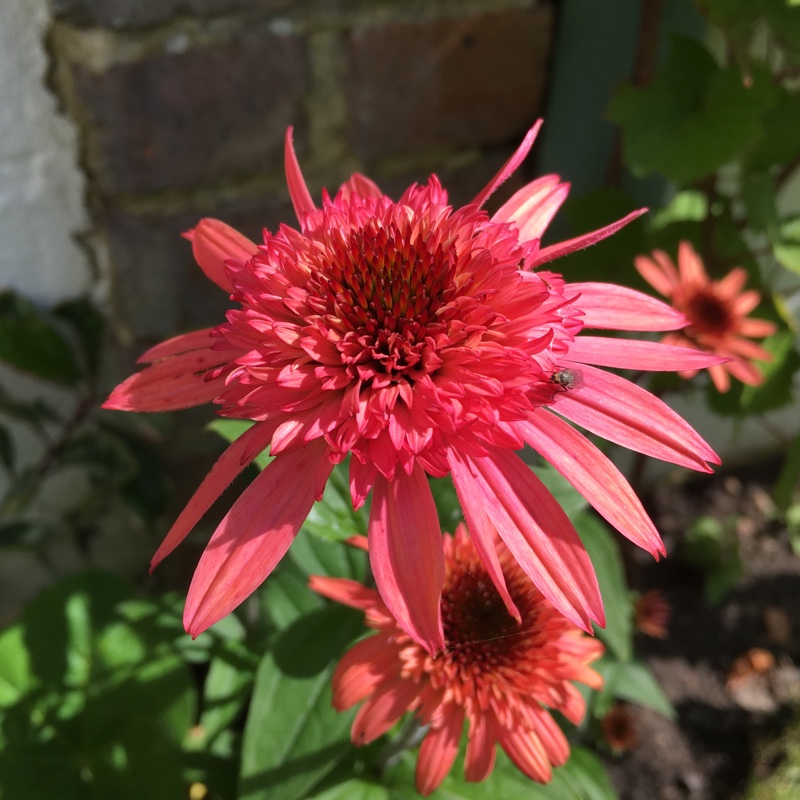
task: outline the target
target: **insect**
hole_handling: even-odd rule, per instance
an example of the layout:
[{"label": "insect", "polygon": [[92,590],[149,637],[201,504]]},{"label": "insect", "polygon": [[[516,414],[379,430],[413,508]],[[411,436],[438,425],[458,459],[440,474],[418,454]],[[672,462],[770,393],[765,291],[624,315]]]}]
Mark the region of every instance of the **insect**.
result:
[{"label": "insect", "polygon": [[569,390],[579,388],[584,385],[582,374],[580,370],[568,368],[554,372],[550,377],[550,382],[557,384],[565,390]]}]

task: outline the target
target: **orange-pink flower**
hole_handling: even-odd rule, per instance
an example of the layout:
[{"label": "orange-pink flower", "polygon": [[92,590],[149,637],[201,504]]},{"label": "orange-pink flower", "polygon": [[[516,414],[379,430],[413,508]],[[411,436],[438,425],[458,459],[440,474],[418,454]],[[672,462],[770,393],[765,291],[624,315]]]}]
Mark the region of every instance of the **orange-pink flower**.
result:
[{"label": "orange-pink flower", "polygon": [[605,455],[565,420],[633,450],[706,472],[718,456],[684,420],[647,391],[598,367],[667,370],[700,369],[721,360],[695,350],[639,340],[579,335],[587,328],[659,332],[683,327],[686,318],[661,301],[622,287],[600,283],[567,284],[559,274],[536,269],[560,256],[602,240],[644,212],[639,210],[602,229],[546,248],[539,244],[546,227],[567,196],[568,186],[551,174],[522,187],[491,217],[481,208],[489,196],[523,162],[539,129],[537,123],[501,170],[469,205],[453,210],[436,176],[391,201],[369,178],[356,174],[317,209],[303,180],[288,131],[285,149],[287,183],[301,229],[282,226],[257,246],[220,221],[204,219],[189,235],[199,267],[236,303],[220,326],[176,337],[149,350],[139,360],[151,364],[116,387],[104,407],[132,411],[165,411],[213,401],[220,416],[254,421],[254,425],[223,453],[175,523],[153,558],[153,567],[180,543],[233,478],[266,447],[275,458],[239,498],[211,537],[190,586],[183,622],[194,636],[227,614],[262,583],[285,553],[334,467],[348,456],[351,499],[357,509],[371,492],[369,531],[371,566],[381,597],[406,632],[432,652],[444,646],[440,605],[444,568],[440,527],[427,477],[451,475],[480,556],[513,617],[519,616],[498,568],[496,534],[545,596],[574,623],[590,631],[592,619],[603,625],[602,602],[592,566],[575,529],[555,499],[515,452],[528,443],[564,475],[615,528],[657,557],[664,550],[659,535],[628,483]]},{"label": "orange-pink flower", "polygon": [[[665,343],[680,346],[693,347],[725,358],[727,362],[709,366],[708,371],[718,391],[725,392],[730,388],[729,374],[746,384],[759,386],[763,381],[763,376],[752,360],[770,361],[772,355],[747,337],[762,337],[774,334],[777,327],[771,322],[746,316],[759,304],[760,296],[755,290],[743,291],[747,276],[746,271],[738,266],[719,281],[712,281],[707,274],[701,259],[688,241],[681,241],[678,252],[678,269],[664,251],[656,250],[649,256],[639,256],[635,261],[636,269],[659,292],[670,299],[674,308],[685,314],[689,324],[679,332],[670,333],[661,340]],[[681,377],[690,378],[697,374],[697,369],[678,370]]]},{"label": "orange-pink flower", "polygon": [[482,781],[492,773],[498,743],[522,772],[540,783],[550,781],[552,767],[566,763],[570,746],[549,711],[558,711],[576,725],[586,713],[584,700],[571,681],[579,681],[593,688],[601,688],[603,679],[588,665],[603,653],[603,644],[579,631],[542,596],[505,547],[498,541],[498,561],[509,593],[519,611],[519,620],[510,615],[463,524],[459,526],[454,536],[444,535],[445,579],[441,602],[445,649],[433,656],[412,640],[392,616],[377,591],[350,580],[313,576],[311,587],[331,599],[364,610],[367,625],[378,632],[356,644],[342,658],[333,676],[333,704],[340,712],[362,701],[350,731],[355,745],[366,745],[388,731],[408,711],[415,712],[420,724],[430,726],[421,744],[416,771],[416,788],[425,795],[433,791],[448,773],[457,754],[465,720],[469,723],[464,773],[468,781]]}]

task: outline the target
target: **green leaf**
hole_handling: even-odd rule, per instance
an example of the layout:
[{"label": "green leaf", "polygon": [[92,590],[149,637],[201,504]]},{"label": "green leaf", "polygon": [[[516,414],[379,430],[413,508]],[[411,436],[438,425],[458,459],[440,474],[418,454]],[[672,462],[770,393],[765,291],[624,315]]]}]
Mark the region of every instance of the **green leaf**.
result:
[{"label": "green leaf", "polygon": [[788,448],[777,480],[772,493],[776,507],[782,512],[786,512],[792,503],[794,495],[800,485],[800,433],[794,437]]},{"label": "green leaf", "polygon": [[760,114],[776,100],[769,73],[754,70],[751,86],[745,86],[738,68],[720,69],[703,46],[691,40],[674,36],[665,66],[651,86],[645,89],[624,88],[614,99],[609,108],[609,116],[622,127],[624,159],[637,176],[659,171],[674,182],[685,183],[702,178],[732,160],[760,134]]},{"label": "green leaf", "polygon": [[773,254],[780,264],[788,270],[800,275],[800,216],[795,216],[780,222],[777,240],[773,245]]},{"label": "green leaf", "polygon": [[[218,418],[210,422],[205,428],[217,434],[227,441],[231,443],[235,441],[253,425],[252,421],[243,420]],[[269,455],[268,450],[264,450],[255,458],[254,462],[261,471],[274,459]]]},{"label": "green leaf", "polygon": [[615,698],[635,703],[652,709],[673,720],[677,716],[674,708],[648,668],[640,661],[614,662],[604,658],[592,665],[603,677],[605,682],[603,693]]},{"label": "green leaf", "polygon": [[531,467],[533,471],[551,493],[568,516],[572,519],[588,507],[588,502],[557,470],[548,463]]},{"label": "green leaf", "polygon": [[[463,754],[459,756],[455,764],[433,796],[438,800],[533,800],[616,800],[616,795],[601,763],[593,754],[581,747],[573,747],[570,758],[565,765],[554,769],[551,782],[547,784],[539,784],[527,777],[512,764],[502,749],[498,747],[495,769],[487,779],[479,783],[467,782],[463,777]],[[411,800],[418,796],[414,790],[414,755],[407,752],[398,763],[384,774],[382,783],[389,788],[391,800]]]},{"label": "green leaf", "polygon": [[[365,577],[368,558],[365,552],[342,541],[324,538],[309,532],[305,524],[292,544],[289,551],[289,557],[306,576],[315,575],[325,575],[335,577],[345,577],[361,581]],[[319,530],[319,522],[326,512],[320,511],[312,528]],[[324,500],[316,505],[324,505]],[[360,531],[351,531],[350,535]]]},{"label": "green leaf", "polygon": [[463,521],[463,515],[461,507],[452,479],[448,476],[443,478],[431,478],[429,482],[438,514],[441,527],[443,531],[453,533],[458,524]]},{"label": "green leaf", "polygon": [[61,581],[28,606],[17,626],[0,639],[6,702],[0,712],[0,796],[83,800],[88,797],[134,800],[143,797],[171,800],[186,791],[182,777],[182,743],[194,716],[194,694],[187,668],[161,632],[144,621],[133,623],[118,611],[131,591],[127,584],[111,574],[92,570]]},{"label": "green leaf", "polygon": [[650,215],[649,220],[651,231],[658,231],[672,224],[680,222],[702,222],[708,216],[708,202],[706,197],[702,192],[694,190],[685,190],[676,193],[668,205]]},{"label": "green leaf", "polygon": [[778,93],[775,104],[762,117],[762,132],[747,155],[747,164],[749,169],[764,169],[776,164],[782,164],[792,161],[800,151],[800,94],[788,91],[782,87],[775,87]]},{"label": "green leaf", "polygon": [[62,302],[53,309],[53,315],[68,324],[74,331],[80,347],[87,374],[92,377],[96,376],[99,368],[104,344],[105,320],[93,303],[87,298],[79,298]]},{"label": "green leaf", "polygon": [[800,357],[794,347],[794,336],[791,331],[783,330],[761,342],[762,347],[772,355],[772,362],[759,362],[759,367],[765,379],[761,386],[744,386],[741,395],[741,410],[747,414],[759,414],[791,404],[793,397],[792,390],[793,376],[800,366]]},{"label": "green leaf", "polygon": [[353,509],[349,488],[346,463],[341,463],[334,468],[328,480],[322,500],[314,504],[303,526],[305,530],[323,539],[339,542],[356,534],[363,534],[367,533],[368,515],[366,505],[357,511]]},{"label": "green leaf", "polygon": [[9,706],[16,702],[30,687],[32,682],[29,660],[23,637],[23,628],[18,624],[0,633],[0,708]]},{"label": "green leaf", "polygon": [[212,658],[203,693],[203,711],[199,722],[205,741],[211,741],[235,720],[250,698],[250,694],[258,661],[255,656],[242,645],[236,647],[228,646],[221,655]]},{"label": "green leaf", "polygon": [[320,609],[324,603],[322,597],[309,589],[308,582],[308,574],[290,559],[284,559],[265,582],[259,592],[260,605],[277,628],[283,630],[306,613]]},{"label": "green leaf", "polygon": [[80,372],[68,342],[58,330],[31,302],[10,291],[0,292],[0,360],[18,369],[43,379],[65,385],[72,385],[80,378]]},{"label": "green leaf", "polygon": [[353,713],[338,713],[332,708],[330,682],[336,661],[345,647],[362,627],[361,616],[346,608],[330,606],[317,614],[311,625],[304,618],[285,632],[276,643],[273,651],[266,653],[257,671],[252,701],[244,732],[238,800],[299,800],[332,770],[349,749],[349,729]]},{"label": "green leaf", "polygon": [[308,796],[308,800],[389,800],[389,790],[377,784],[354,778],[343,782],[317,793]]},{"label": "green leaf", "polygon": [[741,190],[748,222],[754,230],[763,231],[774,231],[778,226],[777,215],[774,178],[768,172],[750,172],[743,178]]},{"label": "green leaf", "polygon": [[619,661],[628,661],[632,655],[632,639],[633,635],[632,608],[625,580],[618,546],[615,537],[604,523],[591,514],[583,513],[573,517],[573,522],[588,552],[598,578],[606,616],[606,628],[596,628],[597,635]]}]

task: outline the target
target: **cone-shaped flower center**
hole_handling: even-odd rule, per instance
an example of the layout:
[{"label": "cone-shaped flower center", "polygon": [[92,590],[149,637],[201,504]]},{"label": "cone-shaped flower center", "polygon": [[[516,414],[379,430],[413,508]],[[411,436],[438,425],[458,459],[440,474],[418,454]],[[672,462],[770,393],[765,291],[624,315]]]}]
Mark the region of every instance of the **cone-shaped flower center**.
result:
[{"label": "cone-shaped flower center", "polygon": [[705,288],[698,291],[688,299],[685,312],[693,327],[700,333],[716,335],[723,335],[733,328],[734,318],[729,304],[722,299],[714,292]]},{"label": "cone-shaped flower center", "polygon": [[443,593],[442,608],[445,642],[449,659],[479,670],[496,667],[499,663],[513,659],[516,651],[527,644],[528,636],[536,620],[536,615],[530,595],[524,591],[521,581],[507,578],[508,587],[522,617],[522,622],[518,623],[509,613],[502,599],[484,569],[474,564],[463,569],[453,571]]}]

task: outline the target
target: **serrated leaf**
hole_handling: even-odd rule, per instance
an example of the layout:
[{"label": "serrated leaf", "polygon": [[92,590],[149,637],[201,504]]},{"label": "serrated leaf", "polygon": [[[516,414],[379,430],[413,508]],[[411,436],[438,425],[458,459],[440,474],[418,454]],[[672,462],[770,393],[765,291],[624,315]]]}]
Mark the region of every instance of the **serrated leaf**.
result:
[{"label": "serrated leaf", "polygon": [[10,291],[0,292],[0,360],[22,371],[46,380],[65,385],[73,385],[80,377],[80,372],[69,343],[54,325],[29,301]]},{"label": "serrated leaf", "polygon": [[652,85],[645,89],[624,88],[614,99],[609,108],[609,117],[622,126],[624,159],[638,176],[658,171],[675,182],[684,183],[702,178],[730,161],[761,133],[760,114],[776,100],[770,77],[765,71],[754,71],[749,85],[745,85],[737,68],[720,69],[705,48],[695,41],[673,36],[666,63]]},{"label": "serrated leaf", "polygon": [[607,624],[605,628],[596,628],[597,635],[619,661],[628,661],[632,655],[632,639],[633,635],[632,610],[628,589],[626,584],[618,545],[615,537],[604,523],[589,513],[582,513],[573,517],[572,520],[588,552],[597,576],[605,610]]},{"label": "serrated leaf", "polygon": [[[290,628],[278,639],[273,650],[264,656],[256,674],[253,696],[244,732],[238,800],[299,800],[333,769],[349,748],[349,729],[353,713],[338,713],[332,708],[330,682],[336,661],[346,645],[362,627],[361,616],[346,608],[330,606],[324,610],[324,617],[319,624],[298,633]],[[318,670],[313,674],[291,675],[284,671],[287,665],[301,664],[311,655]]]}]

